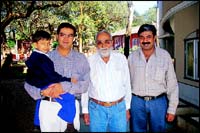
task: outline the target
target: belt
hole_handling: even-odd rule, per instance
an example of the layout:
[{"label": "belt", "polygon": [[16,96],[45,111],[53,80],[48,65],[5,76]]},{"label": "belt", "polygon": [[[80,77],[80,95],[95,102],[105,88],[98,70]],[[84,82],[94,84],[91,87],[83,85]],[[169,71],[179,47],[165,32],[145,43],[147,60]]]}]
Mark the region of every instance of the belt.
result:
[{"label": "belt", "polygon": [[136,95],[132,93],[132,95],[133,95],[146,101],[153,100],[161,97],[166,95],[167,94],[163,93],[157,96],[142,96]]},{"label": "belt", "polygon": [[104,102],[97,100],[93,98],[90,98],[92,101],[102,106],[106,106],[107,107],[112,106],[123,101],[124,97],[120,98],[119,100],[111,102]]},{"label": "belt", "polygon": [[49,97],[45,97],[43,98],[42,99],[42,100],[51,101],[51,102],[55,102],[57,101],[53,98]]}]

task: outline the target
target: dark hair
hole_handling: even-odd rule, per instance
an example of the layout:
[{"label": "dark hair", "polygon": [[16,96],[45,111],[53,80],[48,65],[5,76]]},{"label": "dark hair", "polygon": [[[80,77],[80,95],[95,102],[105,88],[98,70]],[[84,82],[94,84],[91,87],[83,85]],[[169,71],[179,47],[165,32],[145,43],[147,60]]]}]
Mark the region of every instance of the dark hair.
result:
[{"label": "dark hair", "polygon": [[156,29],[154,25],[148,24],[144,24],[142,25],[141,25],[138,31],[138,37],[142,32],[147,31],[152,31],[152,32],[155,37],[156,33]]},{"label": "dark hair", "polygon": [[35,32],[36,33],[32,35],[32,40],[33,42],[37,42],[42,39],[50,40],[51,39],[51,35],[47,32],[43,30],[38,30]]},{"label": "dark hair", "polygon": [[57,33],[58,34],[59,34],[61,29],[64,28],[69,28],[73,30],[74,32],[74,36],[76,36],[76,29],[72,24],[68,23],[62,23],[58,26]]}]

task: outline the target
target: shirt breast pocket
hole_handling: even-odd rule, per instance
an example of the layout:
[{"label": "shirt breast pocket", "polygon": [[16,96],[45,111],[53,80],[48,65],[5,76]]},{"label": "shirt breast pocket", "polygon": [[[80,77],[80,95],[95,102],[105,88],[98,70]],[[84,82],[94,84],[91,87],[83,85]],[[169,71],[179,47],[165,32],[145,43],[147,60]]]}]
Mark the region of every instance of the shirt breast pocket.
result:
[{"label": "shirt breast pocket", "polygon": [[166,71],[164,67],[162,66],[157,66],[156,68],[155,75],[154,79],[158,81],[164,81],[165,79],[165,75]]},{"label": "shirt breast pocket", "polygon": [[[118,69],[114,69],[112,72],[112,74],[111,74],[114,79],[115,77],[115,80],[113,81],[120,82],[122,78],[122,70]],[[111,77],[111,79],[112,79],[112,78]]]}]

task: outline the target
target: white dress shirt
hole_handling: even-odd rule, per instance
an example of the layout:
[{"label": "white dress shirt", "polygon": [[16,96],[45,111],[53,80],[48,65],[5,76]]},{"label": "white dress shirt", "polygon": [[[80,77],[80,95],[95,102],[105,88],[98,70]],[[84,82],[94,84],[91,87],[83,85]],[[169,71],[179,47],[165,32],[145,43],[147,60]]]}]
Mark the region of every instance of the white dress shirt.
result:
[{"label": "white dress shirt", "polygon": [[88,92],[82,94],[82,102],[81,100],[82,108],[82,112],[84,113],[88,113],[88,103],[89,97],[92,98],[105,102],[110,102],[118,100],[123,97],[125,98],[126,105],[126,109],[130,109],[131,95],[130,75],[128,66],[128,62],[126,58],[123,54],[113,51],[112,50],[109,61],[105,63],[98,53],[96,53],[88,58],[88,59],[90,66],[90,77],[91,81],[89,85]]}]

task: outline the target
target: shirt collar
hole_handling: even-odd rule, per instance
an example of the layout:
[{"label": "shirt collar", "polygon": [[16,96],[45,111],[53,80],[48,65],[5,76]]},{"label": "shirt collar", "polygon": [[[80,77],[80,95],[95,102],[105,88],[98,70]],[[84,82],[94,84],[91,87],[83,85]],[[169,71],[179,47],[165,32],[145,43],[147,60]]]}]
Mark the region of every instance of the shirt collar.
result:
[{"label": "shirt collar", "polygon": [[47,56],[48,56],[48,54],[43,52],[36,49],[33,50],[33,51],[38,53],[43,54]]},{"label": "shirt collar", "polygon": [[[75,51],[74,51],[72,48],[67,56],[62,56],[65,57],[72,57],[73,56]],[[58,48],[56,48],[56,53],[61,56],[62,55],[58,52]]]},{"label": "shirt collar", "polygon": [[[157,56],[159,52],[158,47],[155,46],[155,49],[153,54],[156,56]],[[142,57],[140,56],[144,55],[142,50],[143,49],[139,48],[139,56]]]}]

